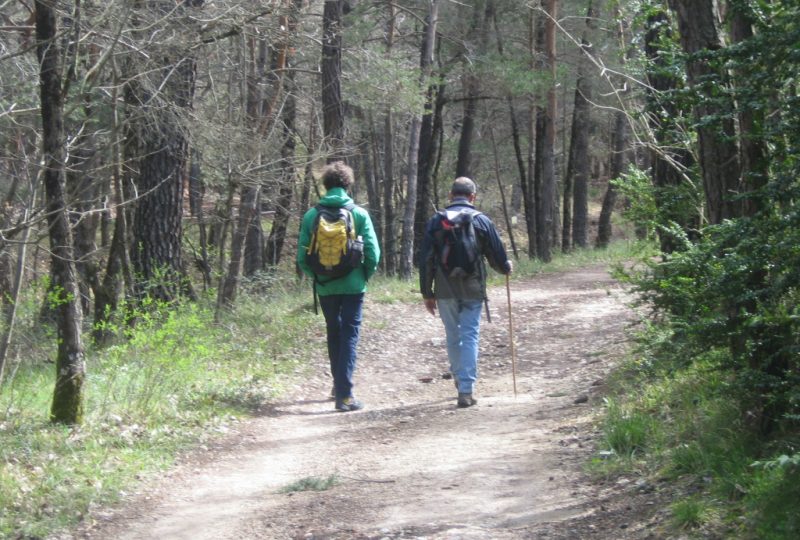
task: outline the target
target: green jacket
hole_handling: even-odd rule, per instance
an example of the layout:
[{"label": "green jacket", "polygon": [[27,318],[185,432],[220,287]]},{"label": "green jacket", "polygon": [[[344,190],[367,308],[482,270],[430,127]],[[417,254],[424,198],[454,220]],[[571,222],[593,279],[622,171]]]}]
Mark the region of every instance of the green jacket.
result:
[{"label": "green jacket", "polygon": [[[364,244],[364,261],[361,270],[356,268],[344,277],[327,282],[325,277],[321,277],[317,286],[317,292],[319,296],[325,296],[341,294],[357,294],[366,292],[368,279],[373,275],[377,268],[380,257],[380,249],[372,222],[368,212],[357,205],[353,210],[353,216],[356,234],[362,236]],[[312,229],[317,213],[316,207],[312,207],[305,214],[302,220],[298,244],[297,262],[302,271],[312,279],[314,275],[306,261],[307,252],[311,237]],[[354,202],[347,194],[345,189],[337,187],[328,190],[326,194],[319,202],[324,206],[341,207]]]}]

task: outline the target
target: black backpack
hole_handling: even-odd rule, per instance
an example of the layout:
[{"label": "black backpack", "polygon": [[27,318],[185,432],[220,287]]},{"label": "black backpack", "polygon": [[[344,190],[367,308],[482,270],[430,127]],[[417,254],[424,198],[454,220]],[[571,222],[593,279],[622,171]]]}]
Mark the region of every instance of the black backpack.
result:
[{"label": "black backpack", "polygon": [[456,210],[441,210],[436,213],[440,216],[441,229],[438,235],[437,248],[437,257],[439,266],[449,278],[462,278],[475,275],[482,276],[482,264],[480,251],[473,221],[480,212],[470,208],[463,208]]}]

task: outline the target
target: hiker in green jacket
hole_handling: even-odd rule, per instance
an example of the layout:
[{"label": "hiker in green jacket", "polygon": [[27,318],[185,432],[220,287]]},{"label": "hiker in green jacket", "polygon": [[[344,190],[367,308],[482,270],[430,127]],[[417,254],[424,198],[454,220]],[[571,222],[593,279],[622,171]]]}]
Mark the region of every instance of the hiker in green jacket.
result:
[{"label": "hiker in green jacket", "polygon": [[[335,409],[341,412],[354,411],[363,408],[363,404],[353,396],[353,376],[356,365],[356,352],[362,315],[362,307],[368,279],[375,273],[380,257],[380,249],[372,222],[368,212],[354,203],[347,191],[354,181],[353,170],[343,162],[338,161],[325,166],[321,177],[327,193],[320,200],[318,205],[308,210],[303,217],[298,243],[297,262],[301,270],[314,280],[314,284],[326,322],[327,346],[334,386]],[[352,219],[353,237],[360,238],[359,245],[363,241],[363,256],[354,268],[341,277],[328,277],[314,272],[311,263],[315,254],[308,251],[313,249],[319,213],[342,212],[338,209],[344,209]]]}]

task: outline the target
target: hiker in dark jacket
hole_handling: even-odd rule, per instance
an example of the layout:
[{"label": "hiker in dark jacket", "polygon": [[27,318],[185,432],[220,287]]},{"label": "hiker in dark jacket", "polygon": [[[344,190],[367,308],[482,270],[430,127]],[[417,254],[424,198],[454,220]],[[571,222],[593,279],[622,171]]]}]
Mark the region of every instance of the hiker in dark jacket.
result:
[{"label": "hiker in dark jacket", "polygon": [[[450,369],[458,391],[457,407],[469,407],[478,402],[473,396],[474,385],[477,379],[478,348],[482,307],[486,298],[486,269],[482,259],[487,260],[492,268],[503,274],[510,274],[513,268],[495,226],[488,217],[474,209],[476,194],[476,184],[469,178],[459,177],[453,183],[450,194],[450,204],[431,218],[427,224],[420,255],[420,287],[426,309],[435,316],[437,307],[445,328]],[[459,269],[454,270],[446,269],[445,229],[450,223],[449,217],[453,217],[464,212],[473,214],[472,220],[478,251],[476,271],[467,274]]]},{"label": "hiker in dark jacket", "polygon": [[[307,261],[308,251],[318,211],[316,207],[309,209],[303,217],[298,243],[297,262],[302,271],[314,280],[321,307],[326,321],[327,347],[334,387],[335,409],[342,412],[353,411],[363,408],[363,404],[353,397],[353,376],[356,365],[356,352],[362,315],[362,306],[368,279],[375,273],[380,257],[380,249],[371,219],[367,211],[359,206],[353,206],[351,211],[356,235],[362,237],[364,252],[363,262],[360,268],[355,268],[343,277],[332,279],[315,275]],[[321,178],[327,194],[318,203],[323,206],[338,208],[353,205],[353,200],[347,195],[347,190],[354,182],[352,169],[340,161],[326,165]]]}]

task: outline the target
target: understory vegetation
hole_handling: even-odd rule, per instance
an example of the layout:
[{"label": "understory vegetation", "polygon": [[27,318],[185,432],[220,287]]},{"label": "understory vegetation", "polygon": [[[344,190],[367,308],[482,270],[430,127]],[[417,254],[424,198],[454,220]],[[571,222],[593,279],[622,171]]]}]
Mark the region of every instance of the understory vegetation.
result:
[{"label": "understory vegetation", "polygon": [[188,447],[200,445],[228,431],[244,415],[251,413],[267,400],[279,394],[291,377],[306,368],[302,360],[317,352],[318,340],[314,340],[313,312],[302,308],[307,298],[285,291],[272,290],[268,298],[253,296],[241,302],[234,313],[227,313],[215,324],[212,298],[171,307],[154,305],[138,314],[136,326],[114,328],[116,344],[94,349],[87,356],[86,422],[79,426],[52,425],[48,413],[52,392],[52,363],[32,360],[52,357],[52,351],[42,350],[42,343],[51,346],[55,340],[43,338],[50,326],[40,324],[35,310],[21,315],[26,343],[4,385],[0,400],[0,459],[5,465],[0,471],[0,537],[36,538],[79,521],[98,504],[113,503],[134,488],[136,482],[172,464],[177,454]]},{"label": "understory vegetation", "polygon": [[800,495],[800,472],[797,449],[800,435],[790,422],[765,438],[758,427],[759,415],[754,404],[745,399],[735,375],[724,368],[726,352],[712,349],[692,357],[691,363],[675,343],[677,337],[657,327],[647,325],[638,336],[640,347],[615,377],[612,394],[607,399],[602,425],[601,453],[592,462],[590,470],[603,475],[631,474],[642,477],[643,485],[669,491],[671,527],[701,537],[779,539],[796,538],[800,529],[796,508]]},{"label": "understory vegetation", "polygon": [[[628,362],[614,375],[614,389],[606,401],[601,452],[589,467],[600,474],[640,474],[646,483],[671,491],[671,526],[694,537],[791,540],[800,536],[797,504],[800,499],[800,330],[798,305],[800,225],[797,209],[789,204],[781,208],[768,207],[756,215],[706,227],[700,239],[691,241],[684,236],[678,249],[616,272],[634,291],[642,318],[633,336],[636,346]],[[795,200],[796,181],[785,183],[775,182],[766,188],[767,196]],[[680,239],[682,233],[673,229],[668,232]]]},{"label": "understory vegetation", "polygon": [[[661,255],[619,274],[630,283],[644,317],[636,338],[638,346],[626,368],[618,374],[618,392],[608,399],[603,453],[595,464],[599,470],[637,472],[676,489],[671,510],[673,525],[696,537],[789,539],[800,538],[800,354],[800,178],[797,75],[800,28],[796,2],[729,2],[726,22],[731,42],[721,47],[697,46],[689,23],[699,12],[689,10],[689,3],[676,2],[682,47],[679,51],[673,32],[657,33],[665,26],[654,26],[649,38],[660,40],[660,54],[651,54],[650,79],[665,84],[669,67],[686,66],[687,79],[675,79],[650,101],[650,111],[669,119],[658,123],[662,140],[678,140],[681,122],[699,136],[695,154],[671,157],[685,160],[686,172],[704,181],[705,197],[686,196],[697,183],[642,183],[638,174],[620,179],[641,226],[659,233]],[[722,166],[711,163],[725,150],[736,174],[717,176],[730,183],[715,193],[709,190]],[[648,20],[659,23],[665,20],[655,3]],[[687,212],[702,203],[706,213],[690,218]]]},{"label": "understory vegetation", "polygon": [[[92,348],[87,356],[86,421],[79,426],[64,426],[49,422],[53,364],[32,359],[52,357],[54,341],[46,336],[51,326],[41,323],[37,301],[42,292],[35,287],[28,290],[29,297],[20,313],[19,336],[25,336],[0,393],[0,473],[0,537],[41,538],[91,517],[92,510],[111,505],[140,488],[147,479],[171,466],[182,451],[204,445],[235,428],[236,424],[287,389],[310,368],[310,361],[324,354],[324,323],[313,312],[310,284],[257,279],[244,286],[247,292],[232,311],[222,313],[221,319],[215,322],[213,296],[172,307],[161,305],[137,313],[137,325],[108,328],[117,336],[111,346]],[[514,280],[543,271],[551,272],[592,263],[621,261],[648,247],[621,241],[604,250],[578,251],[570,256],[558,256],[548,265],[528,260],[519,263]],[[416,282],[377,277],[371,284],[367,302],[420,302]],[[502,284],[501,276],[494,278],[494,285]],[[290,489],[317,489],[306,485]]]}]

